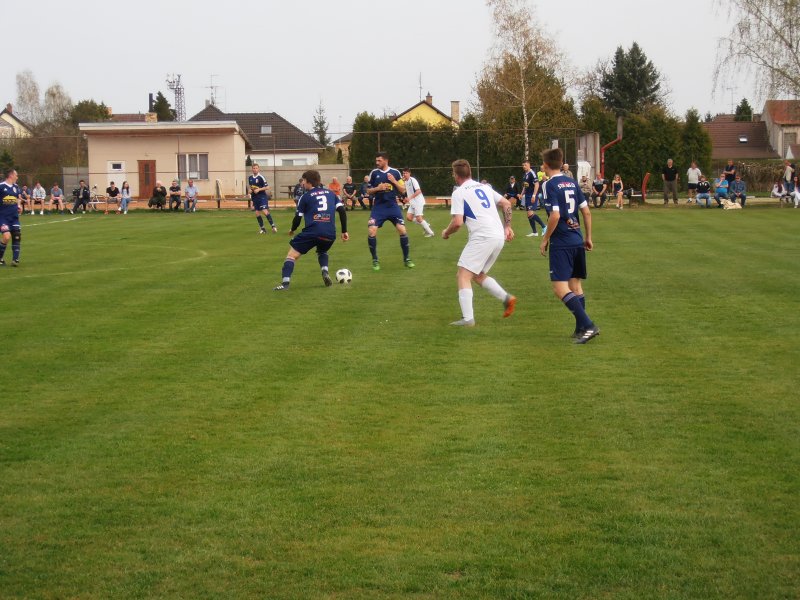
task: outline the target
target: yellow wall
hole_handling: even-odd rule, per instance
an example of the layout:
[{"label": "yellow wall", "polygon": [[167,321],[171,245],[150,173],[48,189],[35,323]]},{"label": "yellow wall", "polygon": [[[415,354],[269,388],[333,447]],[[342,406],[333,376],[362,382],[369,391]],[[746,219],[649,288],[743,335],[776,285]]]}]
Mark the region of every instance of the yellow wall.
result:
[{"label": "yellow wall", "polygon": [[15,137],[30,137],[30,131],[26,128],[20,125],[18,121],[11,117],[7,114],[3,114],[1,118],[13,127]]},{"label": "yellow wall", "polygon": [[[120,175],[108,174],[108,161],[120,161],[125,163],[125,178],[129,182],[133,197],[150,197],[151,189],[139,193],[138,160],[156,160],[156,177],[168,187],[173,179],[177,177],[177,155],[187,153],[207,153],[209,157],[209,179],[195,182],[201,196],[211,196],[214,192],[215,179],[221,179],[223,193],[227,196],[241,195],[249,172],[245,166],[246,157],[244,140],[240,134],[225,132],[218,134],[202,134],[196,135],[167,133],[160,135],[88,135],[90,185],[97,185],[99,190],[105,190],[111,178],[119,187],[122,182]],[[187,183],[182,181],[182,188]]]},{"label": "yellow wall", "polygon": [[436,111],[429,105],[423,103],[408,112],[397,118],[394,122],[399,123],[417,120],[421,120],[430,125],[451,125],[452,121]]}]

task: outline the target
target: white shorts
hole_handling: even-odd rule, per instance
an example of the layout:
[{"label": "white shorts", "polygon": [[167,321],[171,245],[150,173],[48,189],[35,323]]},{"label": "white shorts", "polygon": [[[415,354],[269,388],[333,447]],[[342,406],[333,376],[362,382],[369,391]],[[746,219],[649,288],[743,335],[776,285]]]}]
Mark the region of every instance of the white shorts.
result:
[{"label": "white shorts", "polygon": [[457,265],[466,269],[475,274],[487,273],[496,261],[500,254],[504,246],[504,239],[493,239],[481,238],[483,239],[470,240],[464,248],[458,261]]},{"label": "white shorts", "polygon": [[415,216],[422,216],[424,211],[425,200],[418,197],[411,200],[409,205],[408,212],[408,217],[411,218]]}]

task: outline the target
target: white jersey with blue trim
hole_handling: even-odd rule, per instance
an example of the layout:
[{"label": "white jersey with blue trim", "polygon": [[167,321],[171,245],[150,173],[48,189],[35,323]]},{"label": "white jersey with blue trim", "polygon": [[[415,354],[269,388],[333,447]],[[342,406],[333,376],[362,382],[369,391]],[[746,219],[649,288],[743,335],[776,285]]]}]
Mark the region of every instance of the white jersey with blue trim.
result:
[{"label": "white jersey with blue trim", "polygon": [[505,239],[505,230],[496,206],[504,197],[495,191],[491,186],[469,179],[453,191],[451,202],[451,215],[463,215],[469,234],[470,238]]}]

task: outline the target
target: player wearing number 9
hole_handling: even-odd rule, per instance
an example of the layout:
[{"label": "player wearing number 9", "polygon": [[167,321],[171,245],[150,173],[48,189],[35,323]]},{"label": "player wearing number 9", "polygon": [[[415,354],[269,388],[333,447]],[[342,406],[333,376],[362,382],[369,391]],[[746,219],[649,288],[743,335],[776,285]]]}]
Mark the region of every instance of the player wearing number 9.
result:
[{"label": "player wearing number 9", "polygon": [[[504,317],[510,316],[514,310],[516,298],[505,291],[488,273],[502,251],[505,241],[512,241],[514,234],[511,227],[512,207],[509,201],[496,192],[488,185],[478,183],[472,179],[469,161],[460,159],[452,163],[453,176],[458,188],[453,192],[451,204],[451,222],[442,233],[442,238],[447,239],[465,224],[469,234],[469,239],[458,261],[457,281],[459,302],[463,318],[450,324],[465,327],[475,326],[472,283],[476,283],[504,304]],[[498,205],[504,214],[502,223],[497,210]]]},{"label": "player wearing number 9", "polygon": [[[282,283],[275,287],[274,291],[283,291],[289,288],[295,263],[300,257],[315,247],[323,281],[326,286],[332,285],[328,266],[329,262],[328,251],[336,239],[336,226],[335,219],[337,213],[341,220],[342,240],[346,242],[349,238],[347,231],[347,217],[344,205],[335,193],[321,186],[321,176],[317,170],[309,170],[302,174],[301,184],[306,191],[298,201],[296,214],[293,220],[290,233],[293,237],[290,242],[290,247],[282,269]],[[303,218],[306,226],[297,236],[293,235]]]},{"label": "player wearing number 9", "polygon": [[[546,257],[549,248],[550,276],[554,293],[574,315],[576,324],[573,336],[576,344],[584,344],[599,334],[599,329],[589,317],[585,310],[585,299],[581,282],[587,277],[586,252],[593,249],[591,214],[586,200],[577,182],[562,173],[563,152],[558,148],[542,152],[545,172],[551,178],[544,184],[543,193],[544,206],[548,216],[547,231],[540,245],[540,253]],[[580,217],[578,211],[583,218],[585,236],[581,232]]]}]

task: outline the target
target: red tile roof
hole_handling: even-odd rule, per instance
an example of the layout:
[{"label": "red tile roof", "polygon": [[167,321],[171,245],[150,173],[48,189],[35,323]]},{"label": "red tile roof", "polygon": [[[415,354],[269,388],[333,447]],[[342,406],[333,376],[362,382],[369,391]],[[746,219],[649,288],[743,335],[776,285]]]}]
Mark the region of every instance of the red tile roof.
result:
[{"label": "red tile roof", "polygon": [[[720,121],[715,121],[703,124],[712,140],[712,159],[734,159],[779,158],[778,154],[771,148],[765,122],[736,122],[724,120]],[[748,138],[746,142],[740,142],[740,137]]]},{"label": "red tile roof", "polygon": [[768,113],[772,121],[778,125],[800,125],[800,100],[768,100],[765,105],[764,112]]},{"label": "red tile roof", "polygon": [[112,114],[109,120],[116,122],[146,122],[146,115],[141,113],[121,113],[119,114]]}]

